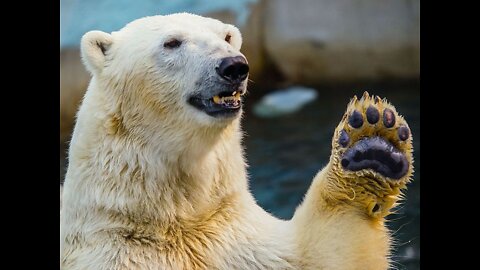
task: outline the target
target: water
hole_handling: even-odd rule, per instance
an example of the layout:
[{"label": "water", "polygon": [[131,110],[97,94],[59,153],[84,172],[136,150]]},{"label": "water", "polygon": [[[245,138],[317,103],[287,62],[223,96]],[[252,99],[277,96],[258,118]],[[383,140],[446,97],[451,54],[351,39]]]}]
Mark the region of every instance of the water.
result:
[{"label": "water", "polygon": [[265,210],[280,218],[289,219],[301,201],[316,173],[328,162],[331,149],[331,140],[334,130],[341,118],[349,100],[355,94],[360,97],[366,89],[371,94],[375,94],[388,99],[408,122],[413,135],[415,167],[414,181],[410,183],[406,192],[406,201],[397,209],[397,213],[388,217],[389,221],[388,225],[397,240],[397,247],[393,257],[396,269],[419,269],[420,252],[420,141],[419,84],[414,82],[392,85],[362,85],[338,87],[316,87],[319,91],[319,98],[314,102],[309,104],[297,113],[281,117],[266,119],[255,116],[252,112],[253,101],[246,100],[246,114],[243,120],[243,128],[246,133],[244,143],[249,164],[250,188],[258,202]]}]

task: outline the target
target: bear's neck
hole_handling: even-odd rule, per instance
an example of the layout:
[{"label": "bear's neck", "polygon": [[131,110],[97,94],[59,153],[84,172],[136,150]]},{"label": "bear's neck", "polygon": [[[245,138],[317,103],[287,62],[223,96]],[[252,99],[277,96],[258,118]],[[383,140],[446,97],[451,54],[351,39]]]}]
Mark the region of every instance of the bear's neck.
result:
[{"label": "bear's neck", "polygon": [[87,96],[78,116],[78,121],[71,143],[69,158],[70,162],[66,178],[66,184],[72,184],[78,195],[77,207],[95,208],[111,215],[112,212],[127,216],[128,220],[134,220],[166,222],[187,217],[203,216],[217,209],[219,205],[227,203],[233,207],[242,207],[243,203],[253,201],[247,187],[246,167],[243,157],[239,119],[221,128],[200,130],[195,134],[181,133],[170,141],[160,133],[157,141],[147,141],[143,138],[138,138],[133,134],[110,134],[112,116],[108,113],[99,113],[92,116],[92,111],[98,112],[101,108],[88,108],[96,105]]}]

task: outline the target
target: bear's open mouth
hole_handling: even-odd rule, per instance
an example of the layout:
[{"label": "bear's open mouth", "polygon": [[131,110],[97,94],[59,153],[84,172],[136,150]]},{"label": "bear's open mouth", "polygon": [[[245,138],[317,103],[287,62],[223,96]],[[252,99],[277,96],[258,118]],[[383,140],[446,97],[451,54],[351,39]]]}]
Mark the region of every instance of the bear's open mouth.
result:
[{"label": "bear's open mouth", "polygon": [[191,105],[213,117],[228,117],[236,115],[240,110],[243,103],[242,97],[246,92],[241,90],[231,91],[224,91],[217,94],[212,97],[208,98],[204,98],[200,96],[195,95],[190,97],[188,101]]}]

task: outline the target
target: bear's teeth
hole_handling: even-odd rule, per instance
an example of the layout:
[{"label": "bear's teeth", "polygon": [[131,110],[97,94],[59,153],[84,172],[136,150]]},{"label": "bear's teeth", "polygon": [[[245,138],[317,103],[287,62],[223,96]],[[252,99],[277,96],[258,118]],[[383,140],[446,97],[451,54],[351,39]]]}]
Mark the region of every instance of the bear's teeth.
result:
[{"label": "bear's teeth", "polygon": [[241,92],[235,92],[237,93],[233,96],[222,97],[216,96],[213,97],[213,102],[217,104],[223,104],[227,102],[236,102],[240,101]]},{"label": "bear's teeth", "polygon": [[236,98],[232,96],[228,96],[230,97],[224,97],[223,96],[222,101],[226,102],[233,101],[237,100],[236,99]]},{"label": "bear's teeth", "polygon": [[214,103],[219,104],[223,103],[222,102],[222,98],[221,98],[218,96],[214,96],[213,99]]}]

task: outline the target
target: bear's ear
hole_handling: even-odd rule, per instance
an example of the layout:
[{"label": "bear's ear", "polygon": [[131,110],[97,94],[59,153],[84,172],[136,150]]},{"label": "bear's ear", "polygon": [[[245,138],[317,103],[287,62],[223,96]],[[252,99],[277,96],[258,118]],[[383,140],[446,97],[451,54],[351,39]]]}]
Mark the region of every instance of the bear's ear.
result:
[{"label": "bear's ear", "polygon": [[110,34],[100,31],[92,31],[85,33],[81,40],[81,53],[83,61],[87,69],[90,73],[95,74],[101,72],[104,66],[105,56],[113,41],[112,37]]}]

